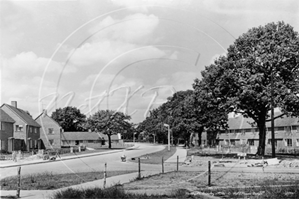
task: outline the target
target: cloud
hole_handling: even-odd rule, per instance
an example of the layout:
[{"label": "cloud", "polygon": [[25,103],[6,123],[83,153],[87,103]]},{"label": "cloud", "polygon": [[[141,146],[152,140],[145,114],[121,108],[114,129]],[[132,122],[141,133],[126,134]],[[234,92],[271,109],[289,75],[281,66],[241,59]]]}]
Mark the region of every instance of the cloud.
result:
[{"label": "cloud", "polygon": [[[23,52],[11,58],[5,58],[1,57],[1,60],[3,64],[3,73],[7,76],[12,77],[16,77],[19,75],[25,76],[28,75],[37,74],[41,75],[43,71],[47,69],[47,72],[53,73],[54,72],[59,73],[62,69],[63,68],[63,64],[55,61],[51,61],[50,59],[42,57],[38,57],[34,52]],[[68,67],[63,71],[67,73],[76,72],[76,68]]]},{"label": "cloud", "polygon": [[[89,28],[89,33],[92,34],[99,32],[99,34],[94,35],[93,40],[98,39],[102,40],[104,38],[108,38],[112,40],[122,41],[130,43],[137,43],[142,42],[148,38],[155,30],[159,23],[159,18],[153,14],[147,15],[138,13],[136,14],[130,15],[120,20],[119,19],[115,19],[110,16],[107,17],[98,24],[90,29]],[[103,31],[102,31],[105,27],[109,27]]]},{"label": "cloud", "polygon": [[[19,101],[26,101],[26,105],[30,101],[30,107],[36,106],[35,110],[37,110],[39,93],[41,82],[43,82],[42,89],[42,94],[48,94],[55,91],[56,86],[56,82],[52,81],[58,76],[62,69],[62,63],[51,61],[47,58],[42,57],[38,57],[34,52],[23,52],[11,58],[0,57],[0,61],[2,62],[1,75],[1,103],[9,103],[10,100],[16,99]],[[77,71],[74,68],[70,67],[63,71],[66,73],[73,73]],[[49,65],[46,76],[43,80],[43,74],[49,62]],[[38,114],[35,111],[34,114]]]},{"label": "cloud", "polygon": [[171,7],[180,7],[187,6],[191,4],[192,0],[184,0],[186,1],[178,0],[136,0],[111,0],[111,2],[118,6],[126,7],[128,10],[135,11],[144,12],[148,12],[150,7],[154,6]]},{"label": "cloud", "polygon": [[[165,52],[153,46],[141,47],[153,39],[153,34],[159,23],[159,19],[153,15],[147,15],[139,13],[125,17],[121,20],[115,19],[109,16],[93,27],[88,30],[89,34],[94,35],[91,39],[91,41],[84,44],[80,47],[72,50],[69,55],[71,63],[78,66],[81,66],[106,63],[119,56],[123,57],[116,62],[126,63],[137,60],[137,58],[142,59],[160,57],[165,56]],[[111,25],[113,25],[103,31],[98,30]],[[132,50],[132,53],[127,53]],[[93,33],[100,31],[96,34]]]}]

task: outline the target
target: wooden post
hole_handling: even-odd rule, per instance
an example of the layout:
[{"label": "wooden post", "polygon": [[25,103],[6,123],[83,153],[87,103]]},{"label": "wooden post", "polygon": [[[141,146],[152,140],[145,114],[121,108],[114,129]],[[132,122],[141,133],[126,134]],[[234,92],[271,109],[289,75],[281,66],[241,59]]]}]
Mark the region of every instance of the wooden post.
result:
[{"label": "wooden post", "polygon": [[138,158],[138,179],[142,178],[141,177],[141,169],[140,158]]},{"label": "wooden post", "polygon": [[19,198],[20,198],[21,183],[21,167],[18,167],[17,173],[18,177],[17,186],[17,192],[16,197]]},{"label": "wooden post", "polygon": [[107,163],[105,163],[104,174],[104,181],[103,188],[107,187],[106,186],[106,182],[107,172]]},{"label": "wooden post", "polygon": [[208,186],[211,186],[211,163],[212,162],[208,161]]},{"label": "wooden post", "polygon": [[162,172],[164,175],[164,158],[162,156]]},{"label": "wooden post", "polygon": [[179,156],[177,156],[177,171],[179,171]]}]

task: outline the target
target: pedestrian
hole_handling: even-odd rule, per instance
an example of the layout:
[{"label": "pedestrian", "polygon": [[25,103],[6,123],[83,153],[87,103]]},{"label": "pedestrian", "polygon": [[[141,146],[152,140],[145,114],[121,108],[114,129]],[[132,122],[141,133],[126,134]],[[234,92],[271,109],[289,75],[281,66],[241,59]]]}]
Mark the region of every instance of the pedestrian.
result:
[{"label": "pedestrian", "polygon": [[17,161],[16,156],[16,151],[13,151],[12,154],[12,159],[15,163]]}]

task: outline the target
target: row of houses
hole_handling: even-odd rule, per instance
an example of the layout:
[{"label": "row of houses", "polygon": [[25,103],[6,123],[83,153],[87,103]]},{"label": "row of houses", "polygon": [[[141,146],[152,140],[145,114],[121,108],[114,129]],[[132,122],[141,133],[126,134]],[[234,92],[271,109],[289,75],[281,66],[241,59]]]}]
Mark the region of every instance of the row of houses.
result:
[{"label": "row of houses", "polygon": [[[259,132],[258,128],[251,125],[254,121],[250,118],[244,118],[242,115],[237,117],[229,118],[228,123],[229,128],[225,131],[218,133],[216,137],[215,143],[220,146],[242,146],[248,145],[252,150],[255,153],[259,144]],[[275,119],[274,123],[275,141],[275,145],[276,149],[299,149],[299,117],[290,117],[284,116],[279,118]],[[266,149],[271,148],[271,122],[266,122]],[[202,134],[202,145],[208,145],[207,133],[205,130]],[[197,134],[195,138],[197,144],[198,139]]]},{"label": "row of houses", "polygon": [[[11,105],[7,104],[3,104],[0,108],[0,149],[6,151],[10,152],[18,150],[25,151],[30,151],[38,149],[54,149],[73,146],[84,146],[94,148],[104,147],[108,145],[108,136],[102,133],[90,132],[65,132],[59,124],[48,115],[46,109],[34,120],[27,111],[18,108],[16,101],[12,101]],[[121,147],[123,144],[120,134],[111,136],[111,138],[113,147]]]}]

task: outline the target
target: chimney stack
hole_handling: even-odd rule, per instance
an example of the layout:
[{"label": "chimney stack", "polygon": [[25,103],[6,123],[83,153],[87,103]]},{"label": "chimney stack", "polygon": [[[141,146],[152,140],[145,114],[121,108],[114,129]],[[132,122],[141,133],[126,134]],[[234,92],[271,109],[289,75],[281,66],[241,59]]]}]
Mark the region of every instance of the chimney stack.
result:
[{"label": "chimney stack", "polygon": [[16,108],[17,108],[17,101],[11,101],[11,105]]},{"label": "chimney stack", "polygon": [[43,116],[45,117],[47,114],[47,109],[43,109]]}]

